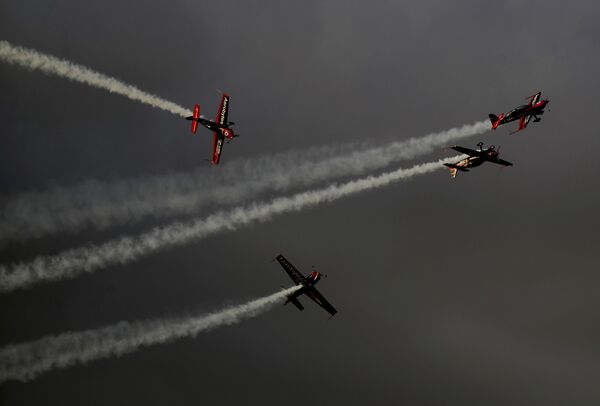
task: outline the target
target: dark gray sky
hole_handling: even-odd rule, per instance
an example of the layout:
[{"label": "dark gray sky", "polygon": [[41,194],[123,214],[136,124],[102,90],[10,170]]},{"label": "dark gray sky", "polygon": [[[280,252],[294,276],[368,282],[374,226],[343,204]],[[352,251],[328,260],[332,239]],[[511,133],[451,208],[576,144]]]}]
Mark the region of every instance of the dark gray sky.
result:
[{"label": "dark gray sky", "polygon": [[[444,171],[218,236],[88,276],[0,296],[0,345],[127,320],[213,309],[272,292],[291,281],[270,259],[281,252],[306,273],[313,264],[330,275],[318,288],[341,311],[333,320],[307,299],[304,313],[282,307],[250,321],[130,355],[49,373],[27,384],[9,382],[0,386],[0,399],[4,405],[55,404],[287,404],[558,405],[597,404],[600,400],[600,362],[598,312],[600,203],[597,117],[600,62],[600,5],[595,1],[481,1],[361,2],[355,1],[253,2],[84,2],[60,0],[0,2],[0,39],[72,60],[188,107],[199,101],[208,116],[217,108],[219,88],[232,94],[231,117],[242,136],[224,149],[222,166],[236,159],[351,140],[381,142],[402,139],[485,119],[488,113],[506,111],[539,89],[551,99],[551,111],[521,134],[509,136],[507,128],[480,137],[502,147],[503,157],[516,165],[501,172],[490,164],[452,181]],[[108,180],[191,170],[209,156],[209,132],[192,139],[186,120],[84,85],[0,64],[0,185],[3,199],[54,185],[69,186],[90,178]],[[117,236],[121,229],[9,244],[0,248],[3,259],[23,259]],[[461,144],[473,145],[480,139],[470,138]]]}]

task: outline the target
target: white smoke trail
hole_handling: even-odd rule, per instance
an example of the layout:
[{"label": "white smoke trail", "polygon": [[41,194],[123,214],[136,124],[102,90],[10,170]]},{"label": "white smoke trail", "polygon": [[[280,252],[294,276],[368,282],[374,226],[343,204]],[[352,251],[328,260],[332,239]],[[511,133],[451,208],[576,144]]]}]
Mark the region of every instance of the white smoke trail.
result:
[{"label": "white smoke trail", "polygon": [[266,312],[301,286],[295,286],[270,295],[239,305],[223,309],[207,315],[200,315],[172,318],[164,318],[133,322],[121,322],[101,328],[78,332],[69,332],[54,336],[49,336],[33,341],[7,346],[0,349],[0,383],[9,380],[28,381],[47,371],[87,363],[94,360],[124,355],[151,345],[169,343],[184,337],[194,337],[198,334],[222,326],[231,325]]},{"label": "white smoke trail", "polygon": [[78,82],[119,94],[128,98],[169,112],[184,117],[190,115],[190,111],[174,103],[142,91],[134,86],[126,84],[116,79],[97,72],[89,68],[49,55],[44,54],[34,50],[13,45],[6,41],[0,41],[0,60],[32,70],[38,70],[45,73],[60,76]]},{"label": "white smoke trail", "polygon": [[400,169],[374,177],[370,176],[342,184],[296,194],[290,197],[279,197],[267,203],[255,203],[248,206],[235,208],[229,211],[222,211],[205,218],[183,223],[179,222],[136,236],[125,236],[102,244],[72,249],[54,256],[41,256],[30,262],[0,267],[0,292],[6,292],[21,288],[25,288],[44,281],[62,280],[75,277],[83,273],[90,273],[114,264],[124,264],[166,248],[187,243],[224,230],[235,230],[243,225],[270,220],[271,216],[297,211],[320,204],[337,200],[367,190],[382,187],[401,180],[410,178],[416,175],[425,174],[443,168],[442,163],[457,160],[462,156],[457,156],[414,166],[408,169]]},{"label": "white smoke trail", "polygon": [[298,187],[303,187],[345,176],[356,176],[431,152],[451,142],[488,131],[489,122],[483,121],[406,140],[375,147],[364,144],[354,144],[331,146],[277,154],[273,156],[228,162],[217,170],[198,169],[189,173],[180,173],[157,177],[126,180],[109,183],[90,181],[72,188],[58,188],[45,192],[24,194],[2,205],[0,212],[0,241],[21,240],[67,231],[74,232],[89,227],[101,229],[126,223],[131,224],[149,217],[161,218],[198,213],[205,204],[238,204],[255,198],[262,193],[270,191],[282,191]]}]

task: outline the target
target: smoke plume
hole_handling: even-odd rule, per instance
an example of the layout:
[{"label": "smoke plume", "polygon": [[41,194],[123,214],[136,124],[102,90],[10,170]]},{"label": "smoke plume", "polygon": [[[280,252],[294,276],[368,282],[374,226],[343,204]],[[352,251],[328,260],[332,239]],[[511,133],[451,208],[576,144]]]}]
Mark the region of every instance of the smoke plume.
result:
[{"label": "smoke plume", "polygon": [[110,77],[78,64],[33,50],[13,45],[6,41],[0,41],[0,60],[35,71],[38,70],[45,73],[62,77],[124,96],[128,98],[172,113],[184,117],[191,114],[188,110],[176,104],[140,90],[134,86],[126,84],[114,78]]},{"label": "smoke plume", "polygon": [[28,381],[43,373],[54,369],[65,368],[79,364],[82,365],[94,360],[124,355],[151,345],[169,343],[184,337],[194,337],[198,334],[222,326],[231,325],[266,312],[301,286],[296,286],[240,305],[226,308],[206,315],[195,315],[183,317],[153,319],[144,321],[128,322],[124,321],[101,328],[77,332],[69,332],[54,336],[48,336],[34,341],[0,347],[0,383],[9,380]]},{"label": "smoke plume", "polygon": [[217,172],[208,168],[162,176],[106,182],[90,181],[72,188],[56,188],[43,192],[23,194],[6,202],[0,211],[0,241],[23,240],[64,232],[75,232],[87,228],[103,229],[118,225],[135,223],[147,218],[161,219],[181,215],[198,214],[205,205],[239,204],[255,199],[263,193],[273,191],[281,192],[295,188],[304,187],[346,176],[358,176],[403,160],[411,159],[431,152],[454,141],[488,131],[490,123],[484,121],[406,140],[375,147],[364,144],[336,145],[229,162],[221,166]]},{"label": "smoke plume", "polygon": [[385,186],[414,176],[428,173],[443,168],[442,164],[459,159],[461,155],[381,174],[377,176],[370,176],[338,185],[334,184],[328,187],[295,194],[289,197],[278,197],[267,203],[254,203],[247,206],[234,208],[228,211],[221,211],[207,217],[187,222],[177,222],[164,227],[159,227],[138,236],[124,236],[99,245],[93,245],[69,250],[56,255],[38,257],[30,262],[0,267],[0,292],[6,292],[21,288],[26,288],[44,281],[54,281],[72,278],[84,273],[91,273],[111,265],[128,263],[164,249],[198,240],[218,232],[228,230],[232,231],[242,226],[266,221],[276,215],[298,211],[321,204],[331,202],[364,191]]}]

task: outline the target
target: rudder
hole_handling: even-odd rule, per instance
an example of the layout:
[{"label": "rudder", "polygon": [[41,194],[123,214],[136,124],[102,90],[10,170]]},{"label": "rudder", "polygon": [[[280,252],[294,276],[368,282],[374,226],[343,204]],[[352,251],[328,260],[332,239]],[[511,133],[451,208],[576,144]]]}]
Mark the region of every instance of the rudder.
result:
[{"label": "rudder", "polygon": [[491,113],[488,116],[490,120],[492,127],[492,129],[496,129],[498,126],[500,122],[500,117],[497,116]]}]

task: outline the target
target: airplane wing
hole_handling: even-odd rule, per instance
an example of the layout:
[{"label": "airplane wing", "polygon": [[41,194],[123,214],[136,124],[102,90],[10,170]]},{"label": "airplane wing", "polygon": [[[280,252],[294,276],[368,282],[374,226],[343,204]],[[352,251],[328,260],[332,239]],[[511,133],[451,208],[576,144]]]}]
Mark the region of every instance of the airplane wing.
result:
[{"label": "airplane wing", "polygon": [[470,149],[465,147],[457,146],[455,146],[449,147],[454,150],[470,156],[480,156],[481,154],[481,152],[476,150]]},{"label": "airplane wing", "polygon": [[486,161],[497,164],[505,166],[512,166],[513,164],[509,162],[499,158],[496,155],[495,157],[491,157],[485,158]]},{"label": "airplane wing", "polygon": [[[513,134],[522,130],[526,128],[532,116],[531,114],[526,114],[521,117],[517,130],[511,133],[512,134]],[[538,103],[541,97],[541,92],[539,92],[529,97],[531,98],[530,99],[528,105],[529,108],[533,107],[536,103]]]},{"label": "airplane wing", "polygon": [[518,127],[518,128],[515,132],[521,131],[521,130],[525,129],[529,122],[532,116],[532,115],[528,114],[521,117]]},{"label": "airplane wing", "polygon": [[223,125],[227,125],[228,121],[228,113],[230,96],[226,94],[224,94],[223,93],[221,102],[218,110],[216,119],[215,120],[218,124]]},{"label": "airplane wing", "polygon": [[535,94],[531,96],[530,95],[529,107],[531,107],[537,103],[538,103],[541,97],[541,92],[539,92]]},{"label": "airplane wing", "polygon": [[212,152],[212,158],[211,160],[212,164],[217,165],[219,162],[223,144],[224,140],[224,136],[219,132],[215,132],[214,134]]},{"label": "airplane wing", "polygon": [[505,166],[512,166],[513,164],[507,161],[498,158],[494,163],[496,163]]},{"label": "airplane wing", "polygon": [[287,260],[284,256],[280,254],[276,258],[278,261],[294,282],[297,285],[303,284],[306,282],[306,278]]},{"label": "airplane wing", "polygon": [[333,316],[338,312],[313,286],[305,291],[305,294],[321,307]]}]

